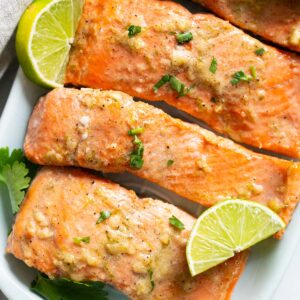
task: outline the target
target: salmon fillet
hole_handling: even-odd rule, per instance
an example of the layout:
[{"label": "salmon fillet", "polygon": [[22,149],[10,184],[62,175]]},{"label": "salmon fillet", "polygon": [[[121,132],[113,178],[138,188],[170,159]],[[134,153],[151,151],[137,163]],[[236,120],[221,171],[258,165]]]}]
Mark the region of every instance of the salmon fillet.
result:
[{"label": "salmon fillet", "polygon": [[[121,92],[86,89],[81,90],[61,88],[57,88],[40,99],[31,116],[24,144],[24,151],[27,158],[37,164],[64,166],[78,166],[106,172],[122,172],[127,171],[153,182],[182,196],[206,206],[210,206],[222,200],[233,197],[256,201],[275,209],[287,224],[299,199],[300,168],[298,164],[292,162],[257,154],[198,126],[171,117],[159,109],[142,102],[136,102],[129,96]],[[138,136],[144,147],[143,166],[138,169],[131,165],[131,157],[136,146],[133,137],[128,134],[129,129],[143,128],[143,132]]]},{"label": "salmon fillet", "polygon": [[[195,219],[174,206],[151,198],[139,199],[134,192],[125,189],[114,183],[99,178],[81,170],[44,167],[33,181],[19,212],[8,240],[7,251],[25,262],[28,266],[33,267],[53,278],[61,277],[79,281],[99,281],[111,284],[133,299],[221,300],[229,299],[233,288],[243,269],[247,258],[247,252],[241,253],[221,265],[193,278],[189,274],[185,253],[186,243]],[[169,219],[173,214],[185,224],[185,229],[180,231],[169,224]],[[110,211],[110,217],[98,224],[99,212]],[[86,237],[90,241],[80,242],[80,237]],[[153,275],[149,275],[150,269]]]},{"label": "salmon fillet", "polygon": [[[205,122],[213,129],[239,142],[280,153],[293,157],[300,157],[300,61],[298,56],[270,47],[251,37],[227,22],[208,14],[193,14],[174,2],[150,0],[86,0],[82,16],[71,52],[65,77],[65,83],[69,85],[118,90],[125,92],[131,95],[149,100],[163,100],[169,104],[192,115]],[[173,75],[172,86],[169,81],[155,91],[153,86],[165,75]],[[177,41],[177,34],[190,32],[193,36],[192,41],[181,44]],[[141,33],[134,27],[129,30],[130,25],[140,26]],[[266,53],[257,55],[258,50]]]},{"label": "salmon fillet", "polygon": [[249,30],[256,34],[261,36],[266,39],[292,50],[300,51],[300,2],[291,0],[219,0],[194,0],[210,9],[218,15],[238,26],[244,29]]}]

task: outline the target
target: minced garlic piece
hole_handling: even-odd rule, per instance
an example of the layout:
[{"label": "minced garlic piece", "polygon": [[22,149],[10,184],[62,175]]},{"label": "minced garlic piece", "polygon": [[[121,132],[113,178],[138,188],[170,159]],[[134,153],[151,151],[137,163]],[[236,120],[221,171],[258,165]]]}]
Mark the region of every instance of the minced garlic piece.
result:
[{"label": "minced garlic piece", "polygon": [[264,186],[254,183],[249,183],[251,184],[247,184],[249,185],[247,186],[250,192],[252,192],[253,195],[258,195],[262,193],[264,188],[262,187]]},{"label": "minced garlic piece", "polygon": [[54,235],[53,230],[52,232],[49,228],[45,227],[46,228],[39,229],[37,232],[37,236],[42,239],[46,239],[52,237]]},{"label": "minced garlic piece", "polygon": [[274,212],[278,213],[283,209],[285,205],[277,198],[275,198],[271,200],[268,203],[268,207],[271,208]]},{"label": "minced garlic piece", "polygon": [[48,220],[46,216],[40,211],[35,211],[34,213],[34,217],[37,222],[40,226],[47,226],[48,224]]},{"label": "minced garlic piece", "polygon": [[211,172],[212,170],[212,168],[208,165],[206,156],[202,155],[202,157],[196,161],[196,164],[200,170],[203,170],[205,172]]},{"label": "minced garlic piece", "polygon": [[125,240],[119,243],[113,243],[107,244],[105,245],[108,252],[113,255],[123,254],[127,254],[132,255],[136,252],[134,247],[129,241]]},{"label": "minced garlic piece", "polygon": [[292,45],[296,45],[296,46],[300,44],[300,27],[295,27],[297,28],[294,28],[291,34],[289,39],[289,43]]}]

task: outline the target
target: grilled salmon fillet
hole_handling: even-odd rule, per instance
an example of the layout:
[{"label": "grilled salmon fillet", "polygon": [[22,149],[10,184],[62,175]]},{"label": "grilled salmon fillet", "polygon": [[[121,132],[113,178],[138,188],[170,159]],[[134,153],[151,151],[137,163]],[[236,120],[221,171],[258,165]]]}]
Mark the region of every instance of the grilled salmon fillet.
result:
[{"label": "grilled salmon fillet", "polygon": [[[99,281],[111,284],[133,299],[221,300],[229,299],[232,290],[244,267],[247,257],[247,252],[241,253],[224,263],[198,276],[191,278],[188,268],[185,254],[186,242],[195,219],[174,206],[160,201],[147,198],[139,199],[133,191],[127,190],[114,183],[99,178],[81,170],[46,167],[41,170],[33,181],[19,212],[8,240],[7,251],[25,262],[28,266],[36,268],[51,278],[61,277],[79,281]],[[169,219],[173,214],[185,224],[185,230],[180,231],[169,224]],[[99,212],[110,212],[110,217],[99,222]]]},{"label": "grilled salmon fillet", "polygon": [[[40,99],[31,116],[24,144],[24,151],[27,158],[35,163],[43,165],[78,166],[106,172],[122,172],[127,171],[160,185],[182,196],[206,206],[210,206],[224,199],[234,197],[256,201],[271,207],[288,223],[299,199],[300,168],[298,164],[258,154],[244,148],[225,138],[220,137],[196,125],[187,123],[171,117],[162,111],[146,103],[133,101],[132,97],[121,92],[86,89],[81,90],[61,88],[57,88]],[[142,129],[138,137],[144,148],[143,166],[138,168],[130,162],[136,149],[135,138],[128,133],[132,129]]]},{"label": "grilled salmon fillet", "polygon": [[266,39],[292,50],[300,51],[300,2],[291,0],[219,0],[194,0],[210,9],[218,15],[238,26],[244,29],[249,30],[256,34],[261,36]]},{"label": "grilled salmon fillet", "polygon": [[[239,142],[280,153],[293,157],[300,157],[300,61],[298,56],[277,50],[264,44],[231,25],[227,22],[208,14],[192,14],[180,5],[172,2],[151,0],[86,0],[82,16],[71,52],[65,77],[65,83],[77,86],[118,90],[149,100],[163,100],[169,104],[192,115],[205,122],[215,130],[226,135]],[[164,85],[154,90],[156,83],[165,75],[170,76],[163,78]],[[192,41],[183,43],[191,38],[190,33],[193,37]]]}]

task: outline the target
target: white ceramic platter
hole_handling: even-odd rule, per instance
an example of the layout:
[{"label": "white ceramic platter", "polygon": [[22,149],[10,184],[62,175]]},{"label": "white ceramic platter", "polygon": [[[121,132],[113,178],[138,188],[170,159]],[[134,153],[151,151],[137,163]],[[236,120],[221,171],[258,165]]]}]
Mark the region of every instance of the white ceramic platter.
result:
[{"label": "white ceramic platter", "polygon": [[[246,268],[234,291],[232,300],[268,300],[272,299],[278,285],[286,270],[296,248],[298,241],[300,241],[300,209],[298,208],[295,213],[294,217],[285,234],[283,240],[277,241],[270,239],[261,243],[252,249],[250,258]],[[26,300],[41,299],[30,291],[29,287],[36,274],[35,271],[27,267],[23,262],[19,261],[12,256],[5,254],[6,240],[13,220],[8,195],[5,187],[1,185],[0,188],[0,288],[10,300]],[[19,71],[16,78],[4,111],[0,121],[0,147],[9,146],[10,149],[23,147],[22,146],[28,120],[34,105],[39,96],[47,92],[27,80],[21,71]],[[179,206],[193,214],[198,216],[202,209],[199,205],[183,199],[173,193],[128,174],[120,174],[116,175],[108,175],[109,178],[120,183],[124,186],[134,189],[138,194],[142,195],[146,194],[172,203]],[[171,115],[184,119],[191,122],[197,122],[196,120],[162,103],[151,103],[163,109]],[[110,291],[109,300],[120,300],[126,298]],[[199,11],[199,7],[192,5],[188,8]]]},{"label": "white ceramic platter", "polygon": [[[272,296],[286,269],[296,247],[298,240],[300,240],[300,209],[296,209],[294,217],[285,234],[283,240],[277,241],[270,239],[258,245],[252,249],[250,258],[246,268],[234,291],[232,300],[267,300],[272,299]],[[19,70],[0,122],[0,147],[9,146],[10,149],[22,147],[22,145],[28,121],[33,107],[39,96],[47,92],[38,87],[26,79],[21,70]],[[39,299],[39,297],[32,293],[29,289],[30,284],[35,275],[35,271],[27,267],[24,263],[5,253],[7,235],[11,227],[12,219],[10,204],[7,192],[2,185],[0,188],[0,289],[6,294],[8,298],[13,300],[18,299],[24,300]],[[135,189],[139,194],[148,195],[171,202],[172,203],[178,205],[197,216],[201,211],[202,208],[197,205],[161,188],[128,174],[120,174],[118,175],[108,175],[109,178],[120,183],[124,186]],[[163,108],[173,115],[178,115],[177,111],[160,103],[155,104]],[[125,299],[122,297],[118,296],[111,294],[110,299]],[[187,115],[182,115],[183,118],[188,119]]]}]

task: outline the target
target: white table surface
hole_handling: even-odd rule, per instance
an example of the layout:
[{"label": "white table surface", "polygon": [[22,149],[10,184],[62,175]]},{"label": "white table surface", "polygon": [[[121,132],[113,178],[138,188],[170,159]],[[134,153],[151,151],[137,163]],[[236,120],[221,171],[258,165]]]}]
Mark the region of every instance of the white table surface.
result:
[{"label": "white table surface", "polygon": [[[300,300],[300,242],[299,242],[293,258],[292,258],[287,271],[284,275],[277,289],[274,293],[271,300]],[[2,111],[10,91],[18,66],[15,59],[0,81],[0,116],[2,113]],[[0,300],[6,300],[6,297],[0,292]],[[21,299],[9,299],[12,300],[23,300]]]}]

